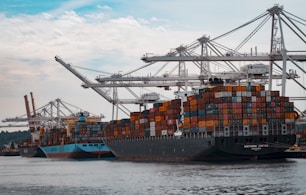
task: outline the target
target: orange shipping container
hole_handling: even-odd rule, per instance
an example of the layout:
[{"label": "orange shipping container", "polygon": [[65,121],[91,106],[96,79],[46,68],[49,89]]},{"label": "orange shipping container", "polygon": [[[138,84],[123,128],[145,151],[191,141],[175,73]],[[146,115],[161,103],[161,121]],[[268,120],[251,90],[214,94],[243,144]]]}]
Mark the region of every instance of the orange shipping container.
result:
[{"label": "orange shipping container", "polygon": [[197,99],[193,99],[190,101],[190,105],[197,105]]},{"label": "orange shipping container", "polygon": [[243,119],[243,125],[249,125],[249,120],[247,119]]},{"label": "orange shipping container", "polygon": [[170,102],[168,100],[167,102],[163,102],[163,107],[167,108],[169,106]]},{"label": "orange shipping container", "polygon": [[164,105],[159,107],[159,112],[165,112],[166,111],[166,107]]},{"label": "orange shipping container", "polygon": [[198,108],[197,104],[193,104],[195,105],[190,105],[190,111],[194,111],[198,110]]},{"label": "orange shipping container", "polygon": [[190,128],[190,123],[184,123],[183,127],[186,128]]},{"label": "orange shipping container", "polygon": [[195,98],[195,96],[189,96],[187,97],[188,101],[194,100]]},{"label": "orange shipping container", "polygon": [[290,118],[293,119],[295,118],[295,113],[290,113]]},{"label": "orange shipping container", "polygon": [[140,129],[140,125],[139,124],[135,124],[135,130],[139,130]]},{"label": "orange shipping container", "polygon": [[184,123],[190,123],[190,117],[184,117]]},{"label": "orange shipping container", "polygon": [[227,86],[227,91],[233,91],[233,86]]},{"label": "orange shipping container", "polygon": [[207,120],[206,122],[206,126],[214,126],[215,124],[215,120]]},{"label": "orange shipping container", "polygon": [[160,121],[164,120],[164,117],[160,115],[159,116],[155,116],[155,120],[156,122],[160,122]]},{"label": "orange shipping container", "polygon": [[198,124],[199,127],[205,127],[206,124],[205,121],[199,121]]}]

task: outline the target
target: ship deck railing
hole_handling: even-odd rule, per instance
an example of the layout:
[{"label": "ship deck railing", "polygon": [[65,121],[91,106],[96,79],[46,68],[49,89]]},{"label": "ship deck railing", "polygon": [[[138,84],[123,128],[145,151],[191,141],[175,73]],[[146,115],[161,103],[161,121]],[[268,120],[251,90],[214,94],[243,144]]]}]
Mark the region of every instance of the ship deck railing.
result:
[{"label": "ship deck railing", "polygon": [[196,139],[200,138],[227,137],[238,137],[259,136],[266,136],[291,135],[295,134],[295,129],[287,130],[286,133],[282,133],[282,131],[278,129],[270,129],[267,135],[262,134],[262,131],[258,130],[250,130],[248,134],[246,134],[246,135],[241,132],[244,130],[240,129],[242,130],[231,130],[229,135],[225,135],[223,130],[216,130],[212,132],[207,133],[207,132],[184,133],[180,136],[170,135],[150,136],[146,137],[147,136],[141,137],[132,137],[116,138],[112,140],[107,140],[110,141],[135,141],[162,140],[177,139],[192,138]]}]

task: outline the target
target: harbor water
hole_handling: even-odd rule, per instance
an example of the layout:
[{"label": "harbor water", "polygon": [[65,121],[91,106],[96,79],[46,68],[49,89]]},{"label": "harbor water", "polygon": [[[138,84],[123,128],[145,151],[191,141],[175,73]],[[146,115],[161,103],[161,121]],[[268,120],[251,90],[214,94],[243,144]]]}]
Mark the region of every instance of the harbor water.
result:
[{"label": "harbor water", "polygon": [[205,163],[201,162],[189,163],[154,163],[126,162],[114,160],[77,160],[15,157],[0,157],[0,194],[69,194],[122,194],[126,195],[163,194],[268,194],[306,194],[306,159],[290,159],[279,161],[258,161],[222,163]]}]

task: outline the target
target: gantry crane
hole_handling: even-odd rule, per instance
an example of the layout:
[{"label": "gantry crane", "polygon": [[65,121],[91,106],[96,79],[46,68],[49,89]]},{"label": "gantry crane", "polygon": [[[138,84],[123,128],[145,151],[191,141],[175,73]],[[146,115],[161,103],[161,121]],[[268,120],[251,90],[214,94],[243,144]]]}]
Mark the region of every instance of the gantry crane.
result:
[{"label": "gantry crane", "polygon": [[[158,94],[156,93],[146,93],[139,97],[131,90],[127,87],[129,86],[124,86],[124,84],[120,85],[120,87],[126,87],[127,90],[137,98],[135,99],[119,99],[117,93],[116,87],[112,87],[114,88],[113,98],[109,95],[109,91],[94,86],[93,82],[87,79],[83,76],[69,64],[63,61],[59,56],[55,56],[55,60],[65,67],[67,69],[85,83],[82,85],[86,88],[89,88],[88,87],[92,89],[104,98],[109,102],[113,104],[113,114],[112,119],[114,119],[114,111],[115,107],[123,112],[127,115],[129,115],[129,110],[123,105],[126,104],[134,104],[145,105],[148,103],[155,102],[159,100],[160,98]],[[115,81],[120,81],[121,75],[119,74],[114,74],[110,77]],[[118,110],[117,115],[116,119],[118,116]]]},{"label": "gantry crane", "polygon": [[[200,66],[200,75],[207,75],[208,78],[211,78],[209,62],[216,62],[220,61],[225,63],[233,72],[239,72],[232,62],[242,61],[255,62],[259,61],[264,62],[269,62],[269,91],[272,87],[272,79],[276,77],[272,75],[273,65],[277,66],[282,72],[282,95],[285,96],[286,83],[286,79],[292,79],[301,87],[306,90],[305,86],[295,80],[296,76],[292,77],[292,69],[290,73],[287,72],[287,61],[290,61],[301,70],[303,74],[306,74],[305,70],[299,66],[296,62],[306,62],[305,38],[305,34],[294,21],[300,20],[297,22],[305,26],[305,20],[293,15],[288,12],[284,11],[282,6],[275,5],[264,13],[252,20],[230,31],[212,39],[206,36],[201,37],[189,45],[185,46],[181,46],[163,56],[155,56],[151,54],[147,54],[142,57],[142,60],[151,64],[158,62],[165,61],[163,62],[177,61],[181,64],[190,61]],[[249,40],[255,35],[270,18],[272,18],[272,23],[270,44],[270,52],[265,54],[257,55],[257,51],[253,55],[253,51],[249,54],[241,53],[239,51],[245,44]],[[222,38],[260,19],[264,19],[260,23],[235,49],[231,49],[220,44],[217,41]],[[287,25],[289,29],[293,31],[296,36],[304,43],[304,50],[294,51],[288,51],[285,46],[285,42],[283,24]],[[284,62],[281,68],[276,62],[278,61]],[[277,37],[279,28],[280,32],[280,38]],[[200,48],[200,52],[196,52],[196,48]],[[209,49],[212,54],[208,55]]]},{"label": "gantry crane", "polygon": [[[299,69],[302,74],[306,74],[306,70],[297,64],[306,61],[305,34],[298,24],[305,25],[305,20],[298,17],[283,10],[283,7],[276,5],[269,9],[264,13],[250,21],[228,32],[214,38],[205,35],[188,45],[182,45],[176,48],[165,55],[155,55],[148,53],[141,58],[146,64],[134,70],[121,74],[115,74],[109,77],[99,76],[95,79],[98,83],[91,82],[87,80],[71,67],[71,65],[66,63],[57,56],[54,58],[60,63],[78,77],[84,82],[83,87],[93,89],[113,105],[122,106],[122,104],[139,103],[139,98],[133,101],[119,100],[117,93],[117,88],[123,88],[127,89],[135,87],[146,88],[150,87],[155,88],[163,88],[168,91],[172,87],[177,87],[175,94],[184,96],[189,93],[187,89],[195,89],[201,87],[210,81],[217,78],[226,81],[226,83],[243,82],[249,83],[253,82],[268,83],[270,91],[272,88],[272,79],[282,79],[282,95],[285,96],[286,79],[290,79],[297,83],[300,87],[306,90],[306,87],[296,79],[300,77],[295,70],[291,69],[287,72],[287,61],[291,62]],[[242,52],[240,51],[246,44],[271,18],[271,28],[270,49],[268,53],[257,53],[257,47],[249,53]],[[223,38],[255,22],[259,23],[244,40],[233,49],[218,42]],[[301,40],[303,45],[301,50],[288,50],[285,46],[285,42],[283,25],[285,25]],[[141,76],[137,76],[137,73],[153,66],[157,73],[145,77]],[[107,93],[106,88],[113,88],[114,95],[112,99]],[[239,69],[235,63],[241,62],[248,62],[249,64],[243,66]],[[224,71],[213,71],[213,67],[221,67]],[[195,73],[188,72],[187,66],[191,69],[195,67]],[[159,69],[157,67],[159,62],[164,62]],[[172,62],[178,63],[173,66],[169,67]],[[196,66],[188,66],[191,61]],[[296,99],[306,99],[305,97],[296,97]],[[282,66],[278,65],[277,62],[282,62]],[[150,102],[156,101],[153,97]],[[177,74],[173,73],[177,70]],[[269,63],[268,65],[263,63]]]},{"label": "gantry crane", "polygon": [[[91,115],[91,117],[100,120],[105,117],[103,115],[97,116],[86,111],[78,107],[65,102],[58,98],[54,100],[49,102],[45,105],[36,109],[32,91],[31,94],[31,99],[33,111],[30,110],[30,106],[27,95],[24,96],[26,110],[26,114],[18,117],[4,119],[2,122],[18,123],[22,123],[26,122],[29,124],[24,124],[18,125],[14,124],[10,124],[6,126],[0,126],[1,127],[29,127],[30,131],[33,132],[42,127],[51,129],[55,128],[59,129],[65,126],[67,121],[72,120],[77,120],[80,112],[83,112],[87,116]],[[73,111],[72,109],[77,110],[79,111]]]}]

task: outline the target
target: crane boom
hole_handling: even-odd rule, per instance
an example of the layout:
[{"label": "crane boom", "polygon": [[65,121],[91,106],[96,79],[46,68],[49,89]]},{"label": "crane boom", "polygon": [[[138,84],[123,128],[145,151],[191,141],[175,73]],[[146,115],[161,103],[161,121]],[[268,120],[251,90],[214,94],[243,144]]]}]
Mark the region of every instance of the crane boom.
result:
[{"label": "crane boom", "polygon": [[34,97],[32,92],[30,92],[32,105],[33,112],[33,116],[36,117],[36,113],[35,104]]},{"label": "crane boom", "polygon": [[[145,55],[141,59],[146,62],[167,61],[282,61],[283,57],[280,55],[276,55],[272,54],[274,55],[258,56],[154,56],[150,57]],[[288,55],[288,57],[294,60],[299,61],[306,61],[306,55]]]},{"label": "crane boom", "polygon": [[[67,69],[81,80],[87,85],[89,85],[93,84],[92,82],[88,80],[84,77],[78,72],[73,68],[72,68],[70,64],[65,63],[59,56],[55,56],[55,60],[65,67]],[[100,89],[92,87],[89,87],[92,89],[107,100],[108,101],[113,104],[116,102],[109,96],[108,95],[107,93]]]}]

